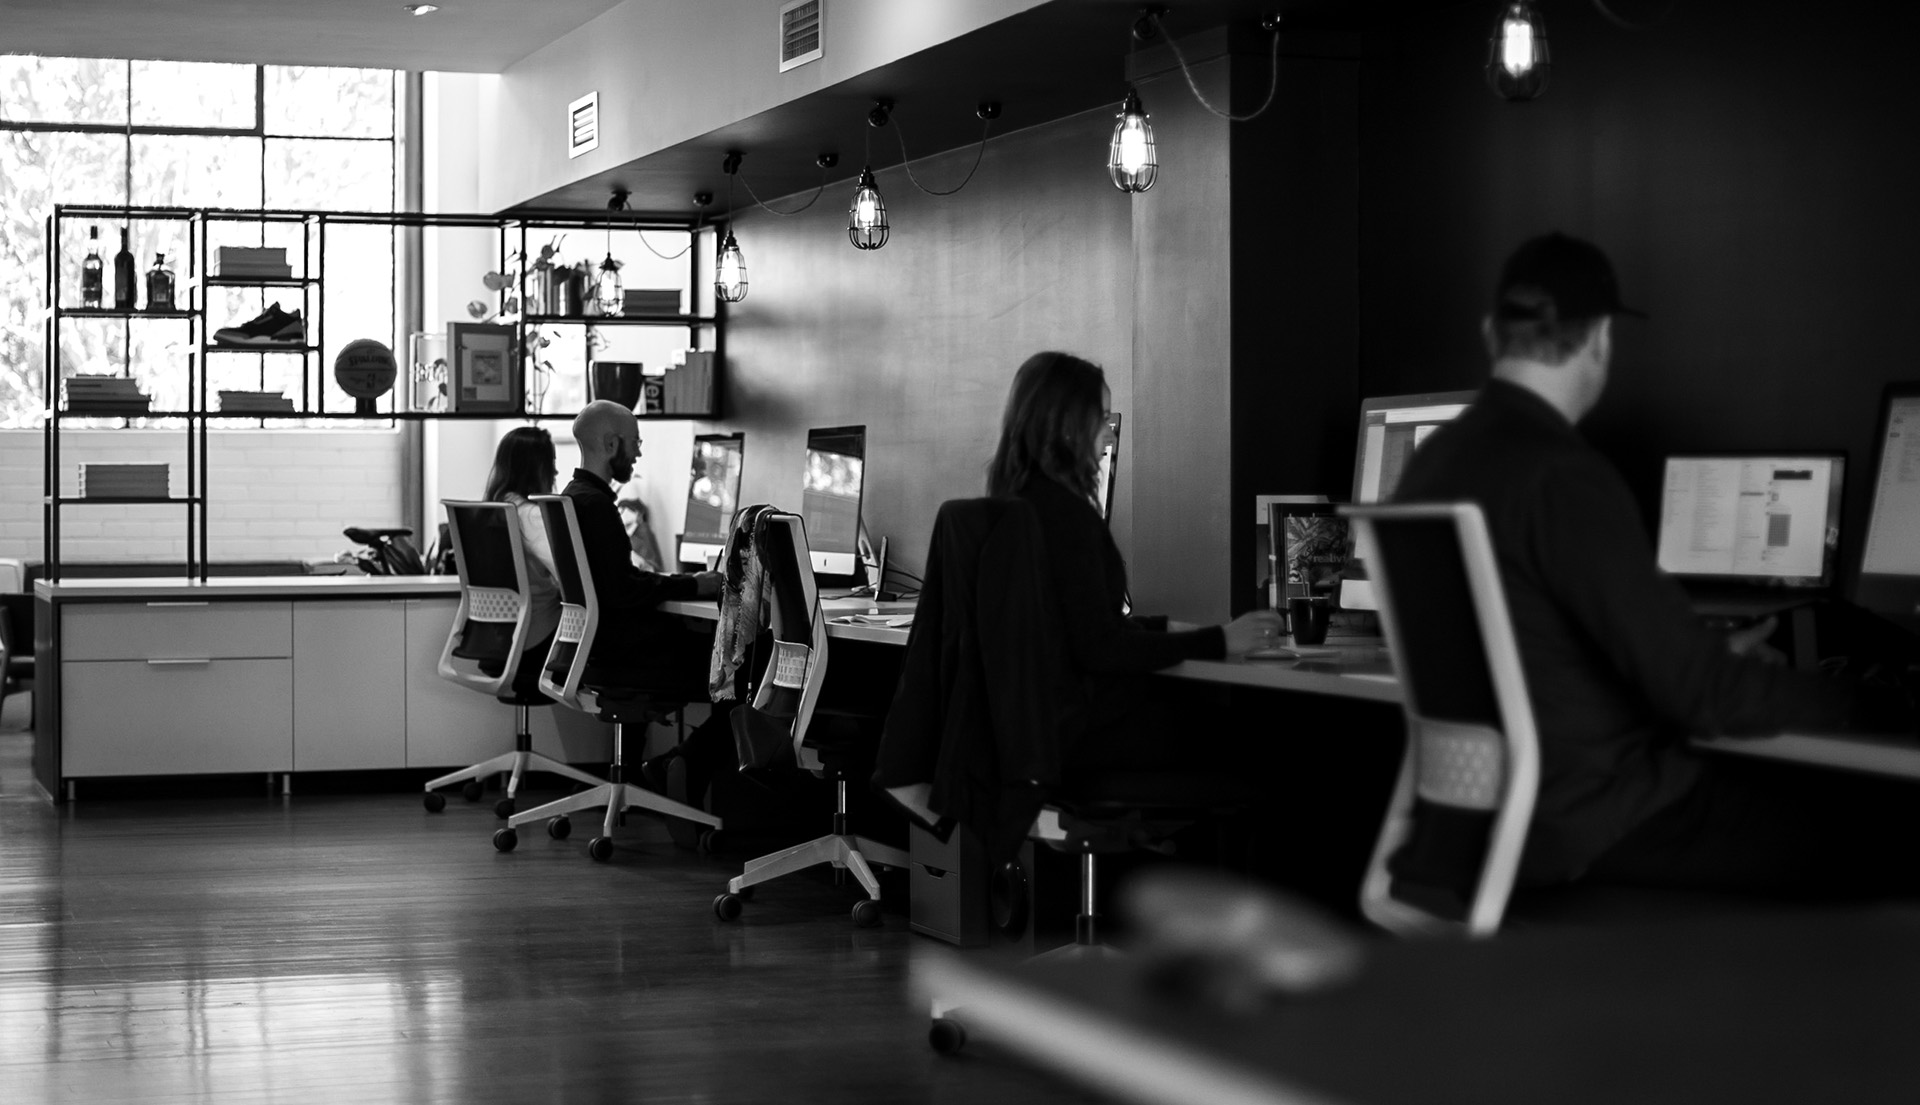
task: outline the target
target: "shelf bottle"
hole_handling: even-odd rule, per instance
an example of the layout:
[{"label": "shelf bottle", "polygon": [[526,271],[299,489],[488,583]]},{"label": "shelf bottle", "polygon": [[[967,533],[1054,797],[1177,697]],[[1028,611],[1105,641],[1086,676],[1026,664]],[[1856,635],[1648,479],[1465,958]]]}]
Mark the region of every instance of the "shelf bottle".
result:
[{"label": "shelf bottle", "polygon": [[114,307],[118,310],[133,310],[136,305],[137,278],[135,261],[129,247],[129,229],[122,227],[121,232],[121,247],[114,257],[115,300]]},{"label": "shelf bottle", "polygon": [[157,253],[153,267],[146,273],[147,311],[170,311],[175,309],[174,293],[175,279],[172,270],[166,267],[163,253]]},{"label": "shelf bottle", "polygon": [[94,226],[89,228],[89,249],[83,261],[82,274],[82,304],[84,308],[97,309],[102,306],[104,273],[102,259],[99,252],[98,227]]}]

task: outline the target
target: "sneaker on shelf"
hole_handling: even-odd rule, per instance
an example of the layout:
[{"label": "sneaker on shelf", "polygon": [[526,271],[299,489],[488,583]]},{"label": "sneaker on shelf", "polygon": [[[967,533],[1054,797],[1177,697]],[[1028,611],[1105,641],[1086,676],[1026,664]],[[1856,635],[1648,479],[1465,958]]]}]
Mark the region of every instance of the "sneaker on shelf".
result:
[{"label": "sneaker on shelf", "polygon": [[304,324],[300,311],[284,312],[276,302],[249,321],[238,326],[219,329],[213,335],[216,344],[230,346],[262,346],[300,344],[304,342]]}]

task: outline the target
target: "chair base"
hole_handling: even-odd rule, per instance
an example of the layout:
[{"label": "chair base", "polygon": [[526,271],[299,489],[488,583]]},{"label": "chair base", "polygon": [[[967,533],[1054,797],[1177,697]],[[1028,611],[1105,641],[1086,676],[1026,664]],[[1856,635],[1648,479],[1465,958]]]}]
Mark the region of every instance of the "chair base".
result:
[{"label": "chair base", "polygon": [[709,813],[627,783],[596,781],[597,785],[588,790],[512,815],[508,820],[508,827],[514,829],[529,823],[597,807],[606,807],[602,836],[611,837],[621,814],[627,810],[636,808],[695,821],[717,829],[722,827],[721,819]]},{"label": "chair base", "polygon": [[485,761],[431,780],[424,784],[424,790],[431,791],[469,780],[479,781],[490,775],[511,772],[505,796],[511,801],[515,796],[522,780],[529,771],[541,771],[561,776],[589,786],[606,785],[606,780],[536,752],[518,750],[502,754]]},{"label": "chair base", "polygon": [[742,875],[732,878],[728,884],[728,892],[737,894],[749,887],[824,863],[851,871],[870,899],[877,902],[881,897],[880,884],[869,863],[906,869],[911,861],[906,851],[851,834],[830,834],[787,849],[751,860],[744,865]]}]

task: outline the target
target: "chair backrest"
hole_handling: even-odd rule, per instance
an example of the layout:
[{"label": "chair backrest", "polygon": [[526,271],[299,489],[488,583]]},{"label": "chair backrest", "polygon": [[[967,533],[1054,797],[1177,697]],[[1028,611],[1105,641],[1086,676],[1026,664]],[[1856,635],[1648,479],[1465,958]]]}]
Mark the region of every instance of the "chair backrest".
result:
[{"label": "chair backrest", "polygon": [[1538,787],[1539,751],[1533,712],[1491,539],[1478,505],[1464,503],[1343,507],[1373,552],[1368,562],[1386,638],[1401,683],[1408,742],[1401,772],[1363,884],[1361,908],[1372,921],[1399,934],[1491,935],[1500,925],[1521,857]]},{"label": "chair backrest", "polygon": [[811,565],[810,548],[801,516],[771,510],[760,515],[756,523],[755,550],[771,587],[767,611],[771,655],[748,709],[753,710],[756,728],[772,720],[786,727],[798,766],[819,774],[825,765],[805,739],[827,668],[828,634]]},{"label": "chair backrest", "polygon": [[539,690],[570,708],[591,711],[596,707],[592,693],[579,690],[599,624],[599,609],[590,572],[585,570],[586,552],[573,501],[564,495],[542,495],[529,498],[538,507],[546,528],[554,563],[555,581],[561,597],[561,615],[555,638],[538,679]]},{"label": "chair backrest", "polygon": [[511,505],[499,502],[443,500],[456,555],[456,568],[461,587],[459,606],[436,670],[443,678],[495,696],[505,693],[514,681],[522,651],[527,647],[531,604],[523,541],[516,511]]}]

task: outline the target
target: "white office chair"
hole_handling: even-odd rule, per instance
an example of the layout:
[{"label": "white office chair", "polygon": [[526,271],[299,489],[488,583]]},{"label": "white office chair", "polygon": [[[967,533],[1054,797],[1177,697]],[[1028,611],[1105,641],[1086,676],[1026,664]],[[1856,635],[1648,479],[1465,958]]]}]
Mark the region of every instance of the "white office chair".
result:
[{"label": "white office chair", "polygon": [[583,682],[601,615],[590,572],[585,569],[586,553],[573,502],[564,496],[533,496],[546,523],[562,600],[562,618],[538,682],[542,692],[564,705],[593,714],[613,724],[610,771],[607,780],[595,780],[592,788],[510,817],[507,826],[494,833],[494,847],[504,852],[517,846],[519,826],[544,819],[551,838],[564,839],[571,833],[570,813],[605,806],[602,833],[589,842],[588,856],[600,862],[612,858],[614,828],[628,808],[639,808],[692,820],[718,829],[720,818],[622,781],[624,724],[656,716],[667,704],[643,687]]},{"label": "white office chair", "polygon": [[1482,513],[1475,504],[1343,506],[1372,553],[1369,563],[1386,639],[1402,685],[1408,739],[1402,767],[1363,885],[1360,904],[1367,918],[1396,934],[1489,936],[1499,928],[1509,899],[1535,803],[1539,779],[1539,749],[1535,722],[1494,552]]},{"label": "white office chair", "polygon": [[511,817],[520,783],[529,770],[547,771],[592,786],[605,781],[531,750],[530,707],[552,705],[546,696],[521,694],[514,687],[524,650],[536,643],[528,641],[530,588],[525,548],[515,508],[506,503],[444,500],[461,586],[460,603],[436,670],[444,679],[494,697],[515,708],[516,734],[514,750],[426,782],[423,802],[429,812],[442,812],[447,801],[440,788],[464,781],[467,800],[479,800],[482,780],[497,773],[511,772],[505,796],[494,808],[499,818]]},{"label": "white office chair", "polygon": [[766,605],[773,652],[751,703],[737,708],[732,719],[737,732],[748,726],[782,733],[789,739],[798,766],[820,777],[832,776],[837,793],[832,833],[750,861],[713,903],[715,915],[724,921],[739,918],[745,894],[755,885],[824,863],[851,872],[869,896],[853,905],[852,920],[863,928],[879,923],[881,889],[870,863],[906,869],[910,860],[905,851],[848,832],[848,781],[806,738],[827,665],[828,641],[802,518],[793,514],[769,512],[761,514],[754,535],[754,552],[771,579],[772,601]]}]

